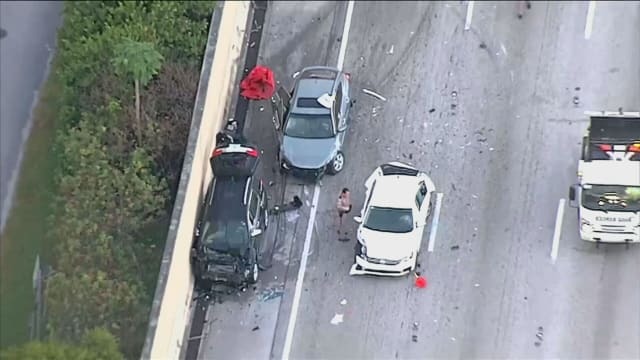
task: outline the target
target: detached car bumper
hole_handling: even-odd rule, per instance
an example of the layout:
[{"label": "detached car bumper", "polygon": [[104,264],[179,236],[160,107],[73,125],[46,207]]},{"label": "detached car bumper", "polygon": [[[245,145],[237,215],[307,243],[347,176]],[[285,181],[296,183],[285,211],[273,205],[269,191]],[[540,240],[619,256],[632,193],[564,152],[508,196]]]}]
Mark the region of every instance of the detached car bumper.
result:
[{"label": "detached car bumper", "polygon": [[350,275],[364,275],[387,276],[394,276],[398,277],[407,275],[413,270],[415,261],[414,258],[394,264],[385,264],[373,262],[366,259],[359,255],[355,256],[355,264],[353,264],[350,270]]}]

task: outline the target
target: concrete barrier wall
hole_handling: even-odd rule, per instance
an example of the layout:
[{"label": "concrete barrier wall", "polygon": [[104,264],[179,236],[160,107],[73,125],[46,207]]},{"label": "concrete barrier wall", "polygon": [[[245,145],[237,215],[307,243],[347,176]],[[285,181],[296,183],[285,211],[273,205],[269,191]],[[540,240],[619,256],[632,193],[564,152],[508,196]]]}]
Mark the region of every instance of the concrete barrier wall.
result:
[{"label": "concrete barrier wall", "polygon": [[212,177],[208,160],[215,144],[215,135],[222,127],[228,116],[228,111],[233,99],[234,88],[239,81],[242,48],[251,5],[249,1],[217,2],[213,16],[206,48],[182,172],[164,252],[154,299],[152,306],[147,336],[141,357],[143,359],[178,359],[190,315],[190,306],[192,299],[193,281],[189,256],[198,209],[205,189]]}]

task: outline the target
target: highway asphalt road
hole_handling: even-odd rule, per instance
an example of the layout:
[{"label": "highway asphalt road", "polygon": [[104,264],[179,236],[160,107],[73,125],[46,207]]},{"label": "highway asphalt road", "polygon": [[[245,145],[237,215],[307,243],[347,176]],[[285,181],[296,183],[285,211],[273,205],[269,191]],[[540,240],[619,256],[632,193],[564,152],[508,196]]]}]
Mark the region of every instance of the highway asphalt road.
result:
[{"label": "highway asphalt road", "polygon": [[[640,247],[602,246],[598,249],[578,239],[576,210],[565,208],[557,258],[554,262],[551,255],[558,205],[575,179],[581,138],[586,127],[584,110],[640,110],[640,2],[599,2],[590,12],[588,3],[535,2],[520,21],[516,16],[517,3],[476,2],[471,16],[467,16],[467,2],[356,2],[349,27],[344,70],[352,74],[356,105],[346,149],[347,163],[342,174],[324,179],[317,193],[317,207],[313,209],[315,187],[286,180],[285,198],[299,193],[306,203],[298,218],[281,220],[272,268],[264,273],[259,287],[210,308],[208,330],[199,355],[203,359],[281,359],[285,348],[291,359],[545,358],[640,359]],[[412,278],[387,279],[349,276],[355,238],[346,243],[336,241],[334,205],[340,188],[351,187],[356,214],[363,202],[363,181],[378,164],[393,160],[407,161],[427,171],[444,197],[433,252],[426,251],[432,224],[425,233],[420,262],[430,286],[416,290]],[[337,65],[345,20],[347,2],[273,3],[268,11],[260,62],[271,66],[284,85],[291,85],[291,74],[307,65]],[[257,138],[269,121],[256,105],[250,110],[254,120],[248,134],[273,157],[273,136]],[[265,289],[285,285],[284,296],[264,299]],[[364,87],[386,96],[386,103],[362,93]],[[304,242],[309,241],[310,255],[304,260]],[[342,315],[343,323],[330,324],[336,314]],[[295,290],[300,274],[305,274],[298,294]],[[351,235],[357,225],[350,222]]]},{"label": "highway asphalt road", "polygon": [[48,73],[48,65],[56,40],[56,31],[61,22],[62,2],[56,1],[1,1],[0,6],[0,28],[7,32],[0,40],[0,206],[0,233],[3,228],[10,208],[16,179],[19,171],[24,143],[29,134],[31,125],[31,112],[36,103],[39,90]]}]

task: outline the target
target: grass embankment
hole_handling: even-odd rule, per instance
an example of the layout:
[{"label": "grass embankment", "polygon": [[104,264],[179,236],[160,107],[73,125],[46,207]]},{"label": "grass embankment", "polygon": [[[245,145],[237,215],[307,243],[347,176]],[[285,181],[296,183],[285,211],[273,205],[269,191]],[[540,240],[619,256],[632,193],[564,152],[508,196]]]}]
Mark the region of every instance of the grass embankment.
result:
[{"label": "grass embankment", "polygon": [[[49,77],[43,84],[40,98],[34,112],[33,125],[30,135],[26,143],[20,176],[17,183],[13,206],[0,241],[0,349],[29,341],[29,323],[34,305],[34,293],[31,280],[37,255],[43,264],[51,263],[51,255],[54,244],[48,244],[49,220],[53,212],[52,206],[57,188],[54,180],[57,163],[57,156],[54,151],[55,136],[61,125],[56,115],[60,113],[61,95],[61,84],[57,76],[58,62],[54,60]],[[166,235],[169,218],[164,218],[153,225],[149,232],[151,236],[162,241]],[[152,274],[146,284],[149,288],[149,296],[153,296],[156,277]],[[158,264],[163,250],[160,246],[154,256]]]},{"label": "grass embankment", "polygon": [[55,190],[54,176],[56,167],[56,157],[53,149],[58,123],[60,84],[56,75],[57,63],[54,61],[50,75],[43,85],[40,98],[34,113],[33,125],[30,136],[26,143],[21,172],[16,188],[12,211],[9,215],[1,240],[0,265],[0,348],[29,341],[29,321],[34,303],[34,295],[32,285],[32,277],[36,258],[39,253],[42,262],[49,262],[52,244],[47,244],[48,219],[51,214]]}]

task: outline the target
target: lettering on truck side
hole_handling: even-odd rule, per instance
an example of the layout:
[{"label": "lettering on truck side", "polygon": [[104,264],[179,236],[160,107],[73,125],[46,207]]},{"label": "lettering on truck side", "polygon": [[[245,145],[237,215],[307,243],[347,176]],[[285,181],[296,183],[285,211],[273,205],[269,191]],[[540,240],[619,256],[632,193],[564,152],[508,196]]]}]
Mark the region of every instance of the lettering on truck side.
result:
[{"label": "lettering on truck side", "polygon": [[596,219],[596,221],[601,221],[616,222],[631,222],[633,218],[634,217],[623,218],[607,217],[597,216]]}]

